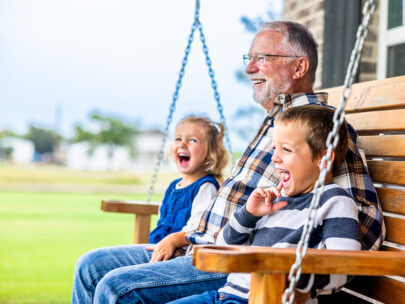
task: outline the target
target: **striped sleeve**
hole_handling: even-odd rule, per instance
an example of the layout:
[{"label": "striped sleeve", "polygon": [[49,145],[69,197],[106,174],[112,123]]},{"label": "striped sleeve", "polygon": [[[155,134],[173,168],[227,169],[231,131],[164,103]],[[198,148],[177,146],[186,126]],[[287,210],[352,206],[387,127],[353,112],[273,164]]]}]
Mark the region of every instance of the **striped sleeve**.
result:
[{"label": "striped sleeve", "polygon": [[262,217],[256,217],[252,215],[246,210],[246,206],[243,206],[232,215],[228,223],[224,227],[221,231],[217,239],[216,244],[221,245],[249,245],[251,237],[255,230],[256,224]]},{"label": "striped sleeve", "polygon": [[[361,250],[360,233],[360,226],[358,220],[358,209],[356,204],[352,198],[348,196],[345,190],[337,187],[324,192],[321,196],[327,196],[326,200],[321,198],[322,203],[317,212],[316,221],[314,225],[314,229],[319,231],[322,235],[322,241],[317,248],[343,250]],[[312,274],[303,276],[296,287],[302,292],[306,292],[319,289],[326,290],[333,290],[341,287],[348,282],[348,275],[316,275]]]}]

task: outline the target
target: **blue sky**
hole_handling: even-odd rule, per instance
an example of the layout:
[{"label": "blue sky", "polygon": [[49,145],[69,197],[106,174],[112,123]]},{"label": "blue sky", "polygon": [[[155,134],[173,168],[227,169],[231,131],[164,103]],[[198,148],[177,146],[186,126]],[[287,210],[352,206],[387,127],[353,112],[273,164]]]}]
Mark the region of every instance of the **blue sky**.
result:
[{"label": "blue sky", "polygon": [[[0,0],[0,129],[10,129],[23,134],[31,122],[41,126],[58,128],[65,136],[72,136],[74,123],[87,124],[89,111],[95,110],[121,116],[131,120],[140,120],[144,128],[163,127],[167,116],[193,18],[195,1],[191,0],[153,1],[115,0]],[[281,11],[281,1],[259,0],[201,0],[201,19],[226,117],[232,130],[231,118],[238,107],[253,104],[250,86],[236,81],[235,71],[242,66],[242,54],[247,52],[253,35],[247,32],[240,21],[242,14],[251,17],[264,16],[271,7],[276,13]],[[198,33],[196,33],[174,118],[174,123],[187,113],[206,113],[215,120],[219,120]]]}]

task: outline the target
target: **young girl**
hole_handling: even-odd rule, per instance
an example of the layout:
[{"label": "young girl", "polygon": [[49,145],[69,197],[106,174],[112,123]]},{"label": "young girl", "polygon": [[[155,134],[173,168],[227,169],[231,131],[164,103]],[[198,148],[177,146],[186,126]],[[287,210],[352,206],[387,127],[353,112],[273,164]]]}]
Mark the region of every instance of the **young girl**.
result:
[{"label": "young girl", "polygon": [[149,235],[149,242],[156,245],[147,246],[146,250],[153,250],[151,262],[171,259],[176,249],[188,245],[184,237],[186,232],[197,228],[202,215],[211,201],[219,187],[218,181],[222,182],[222,171],[228,162],[228,156],[223,144],[224,128],[222,124],[213,122],[205,117],[191,115],[178,122],[173,143],[171,149],[171,155],[182,177],[172,182],[166,191],[160,211],[160,216],[157,226]]}]

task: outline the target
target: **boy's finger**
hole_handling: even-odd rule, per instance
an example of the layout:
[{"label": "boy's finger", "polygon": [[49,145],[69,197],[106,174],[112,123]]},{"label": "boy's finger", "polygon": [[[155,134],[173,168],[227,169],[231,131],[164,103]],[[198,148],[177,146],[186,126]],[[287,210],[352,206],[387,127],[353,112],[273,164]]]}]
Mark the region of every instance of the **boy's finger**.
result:
[{"label": "boy's finger", "polygon": [[281,195],[281,194],[280,190],[276,187],[274,187],[270,188],[270,189],[273,195],[277,196],[278,197],[282,196]]},{"label": "boy's finger", "polygon": [[260,188],[257,188],[258,193],[262,196],[265,197],[266,196],[266,192],[263,188],[259,187]]},{"label": "boy's finger", "polygon": [[280,191],[283,187],[283,183],[281,180],[278,185],[275,187]]},{"label": "boy's finger", "polygon": [[288,205],[289,204],[285,201],[281,201],[279,202],[278,202],[274,204],[273,205],[273,210],[276,211]]},{"label": "boy's finger", "polygon": [[274,196],[271,190],[271,188],[269,189],[264,190],[266,191],[266,194],[265,203],[269,204],[272,203]]}]

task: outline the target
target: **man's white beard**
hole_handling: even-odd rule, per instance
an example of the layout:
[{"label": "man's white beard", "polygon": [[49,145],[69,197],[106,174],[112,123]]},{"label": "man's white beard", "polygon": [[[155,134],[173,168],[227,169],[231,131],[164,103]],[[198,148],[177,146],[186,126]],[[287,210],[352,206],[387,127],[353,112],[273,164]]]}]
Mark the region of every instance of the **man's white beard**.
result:
[{"label": "man's white beard", "polygon": [[291,87],[291,82],[290,78],[286,77],[285,79],[281,80],[280,80],[278,85],[276,84],[274,78],[272,78],[266,81],[263,88],[259,89],[254,89],[253,96],[254,101],[262,105],[263,105],[269,102],[273,102],[274,98],[277,96],[281,94],[285,94]]}]

